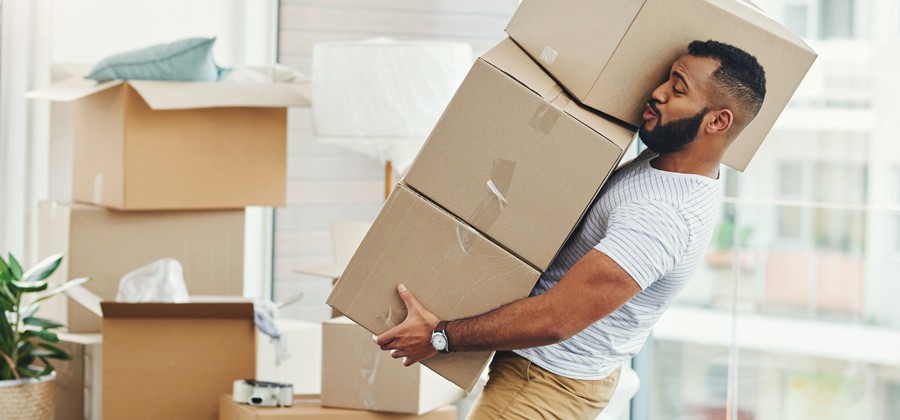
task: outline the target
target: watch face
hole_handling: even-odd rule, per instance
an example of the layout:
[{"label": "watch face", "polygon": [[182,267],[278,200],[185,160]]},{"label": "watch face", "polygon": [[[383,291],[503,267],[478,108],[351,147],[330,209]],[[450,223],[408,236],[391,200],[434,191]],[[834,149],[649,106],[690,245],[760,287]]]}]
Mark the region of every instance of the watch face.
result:
[{"label": "watch face", "polygon": [[434,348],[439,351],[444,350],[447,346],[447,342],[446,338],[442,335],[438,334],[435,334],[432,338],[431,342]]}]

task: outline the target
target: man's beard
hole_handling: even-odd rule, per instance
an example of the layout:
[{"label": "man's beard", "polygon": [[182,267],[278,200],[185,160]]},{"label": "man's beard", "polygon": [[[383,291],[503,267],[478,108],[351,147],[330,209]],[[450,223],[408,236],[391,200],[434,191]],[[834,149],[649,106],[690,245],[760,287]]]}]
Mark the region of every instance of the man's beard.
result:
[{"label": "man's beard", "polygon": [[[708,108],[704,108],[694,116],[672,121],[662,125],[660,113],[657,112],[657,126],[651,131],[646,129],[646,122],[639,130],[639,136],[643,143],[652,151],[659,154],[664,154],[676,152],[682,150],[696,138],[703,121],[704,116],[708,112]],[[657,111],[655,103],[651,103],[651,108],[655,111]]]}]

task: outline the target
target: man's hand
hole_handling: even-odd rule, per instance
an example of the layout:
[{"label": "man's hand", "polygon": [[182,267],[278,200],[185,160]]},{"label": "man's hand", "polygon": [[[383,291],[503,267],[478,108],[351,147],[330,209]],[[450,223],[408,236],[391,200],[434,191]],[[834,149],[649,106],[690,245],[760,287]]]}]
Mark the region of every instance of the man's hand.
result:
[{"label": "man's hand", "polygon": [[407,309],[406,319],[400,324],[390,329],[379,336],[372,337],[382,350],[389,350],[393,358],[403,358],[403,365],[408,366],[432,357],[438,353],[431,344],[431,335],[439,320],[436,316],[428,311],[418,302],[410,291],[401,283],[398,287],[399,294]]}]

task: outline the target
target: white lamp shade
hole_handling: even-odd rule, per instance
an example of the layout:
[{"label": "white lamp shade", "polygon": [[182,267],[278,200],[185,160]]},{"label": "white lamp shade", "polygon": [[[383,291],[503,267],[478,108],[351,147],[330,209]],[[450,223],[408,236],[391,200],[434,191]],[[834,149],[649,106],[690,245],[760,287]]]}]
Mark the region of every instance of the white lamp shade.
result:
[{"label": "white lamp shade", "polygon": [[461,83],[473,61],[472,47],[465,43],[434,41],[396,41],[385,39],[349,42],[329,42],[316,44],[313,49],[312,80],[313,124],[316,140],[342,145],[391,163],[400,173],[410,164]]}]

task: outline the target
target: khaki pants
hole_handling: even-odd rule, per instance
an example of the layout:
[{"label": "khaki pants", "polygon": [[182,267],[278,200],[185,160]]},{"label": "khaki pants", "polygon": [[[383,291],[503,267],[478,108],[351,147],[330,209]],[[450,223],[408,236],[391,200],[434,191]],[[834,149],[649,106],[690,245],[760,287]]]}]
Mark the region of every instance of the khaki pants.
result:
[{"label": "khaki pants", "polygon": [[483,391],[477,398],[467,418],[469,420],[520,419],[550,419],[554,418],[568,420],[595,419],[607,405],[617,385],[621,367],[616,370],[606,378],[601,380],[580,380],[568,378],[554,374],[509,351],[496,352],[489,371],[489,379]]}]

